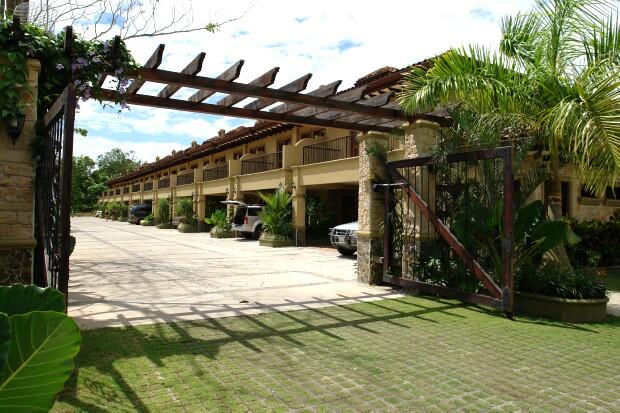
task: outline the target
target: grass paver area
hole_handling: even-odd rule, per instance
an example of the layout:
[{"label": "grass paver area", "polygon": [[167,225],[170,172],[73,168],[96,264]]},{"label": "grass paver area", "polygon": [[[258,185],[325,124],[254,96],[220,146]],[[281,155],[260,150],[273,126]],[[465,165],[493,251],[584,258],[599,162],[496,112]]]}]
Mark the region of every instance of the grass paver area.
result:
[{"label": "grass paver area", "polygon": [[319,309],[122,328],[109,328],[84,331],[82,351],[77,359],[78,368],[53,408],[54,412],[76,411],[99,412],[148,411],[154,412],[281,411],[325,412],[340,411],[453,411],[457,410],[532,411],[620,411],[620,318],[610,318],[606,324],[572,325],[525,318],[509,321],[499,314],[447,300],[409,297]]}]

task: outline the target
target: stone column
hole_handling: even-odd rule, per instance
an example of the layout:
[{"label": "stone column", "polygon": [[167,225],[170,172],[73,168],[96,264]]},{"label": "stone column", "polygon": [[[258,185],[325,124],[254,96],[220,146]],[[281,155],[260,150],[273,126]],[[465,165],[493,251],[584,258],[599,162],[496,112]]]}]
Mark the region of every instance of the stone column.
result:
[{"label": "stone column", "polygon": [[293,185],[292,199],[293,217],[293,234],[296,246],[305,246],[306,242],[306,222],[305,218],[306,200],[306,188],[302,185]]},{"label": "stone column", "polygon": [[0,285],[8,285],[14,283],[33,283],[33,250],[35,246],[34,227],[34,191],[35,165],[31,150],[31,145],[35,138],[35,125],[37,121],[37,111],[36,104],[38,93],[38,77],[40,70],[40,65],[38,61],[30,59],[27,61],[29,89],[23,96],[25,107],[25,121],[23,131],[14,143],[8,135],[2,122],[0,122]]},{"label": "stone column", "polygon": [[382,270],[380,259],[383,243],[382,225],[384,214],[384,199],[382,191],[375,192],[372,187],[373,183],[383,180],[385,171],[381,162],[368,154],[366,149],[373,145],[385,145],[386,149],[388,144],[388,135],[375,133],[368,133],[359,136],[359,170],[358,241],[357,259],[358,263],[358,280],[364,283],[375,284],[381,282]]},{"label": "stone column", "polygon": [[[435,238],[435,231],[432,225],[419,211],[409,199],[409,214],[403,213],[403,241],[402,262],[403,274],[411,274],[407,269],[412,265],[413,253],[411,246],[415,245],[417,251],[422,251],[422,244]],[[438,123],[418,119],[416,122],[405,127],[405,134],[404,145],[406,159],[433,155],[437,149]],[[416,168],[414,173],[410,174],[411,184],[434,211],[435,199],[435,177],[429,168]]]}]

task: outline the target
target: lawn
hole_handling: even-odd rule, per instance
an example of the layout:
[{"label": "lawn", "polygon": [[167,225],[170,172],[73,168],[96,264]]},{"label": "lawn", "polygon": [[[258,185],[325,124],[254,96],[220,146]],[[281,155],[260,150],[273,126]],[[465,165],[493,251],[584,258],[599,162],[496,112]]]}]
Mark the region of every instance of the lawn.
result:
[{"label": "lawn", "polygon": [[606,286],[608,290],[616,292],[620,292],[620,268],[608,269],[608,273],[604,277]]},{"label": "lawn", "polygon": [[135,327],[84,331],[82,351],[77,359],[78,369],[52,411],[118,412],[315,411],[444,411],[465,410],[584,411],[589,410],[620,411],[620,318],[612,318],[605,324],[573,325],[517,317],[515,321],[506,320],[502,315],[452,301],[408,297],[316,310],[307,310]]}]

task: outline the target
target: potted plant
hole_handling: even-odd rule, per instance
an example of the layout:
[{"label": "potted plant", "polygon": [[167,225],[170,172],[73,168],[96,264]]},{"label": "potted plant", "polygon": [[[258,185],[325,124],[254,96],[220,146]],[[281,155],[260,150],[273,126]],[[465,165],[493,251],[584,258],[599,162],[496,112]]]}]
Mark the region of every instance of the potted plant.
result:
[{"label": "potted plant", "polygon": [[290,235],[292,231],[292,197],[281,187],[272,194],[265,194],[259,193],[259,195],[266,205],[259,214],[263,224],[263,232],[259,240],[259,245],[273,247],[278,247],[293,246],[294,242]]},{"label": "potted plant", "polygon": [[228,218],[226,210],[219,209],[214,211],[211,216],[205,219],[205,223],[211,226],[210,235],[211,238],[235,238],[235,233],[231,229],[232,226],[230,221]]},{"label": "potted plant", "polygon": [[191,233],[198,232],[198,223],[194,213],[192,198],[180,198],[177,202],[177,209],[178,213],[182,215],[181,221],[177,228],[179,232],[186,233]]},{"label": "potted plant", "polygon": [[155,220],[153,214],[150,214],[140,221],[140,225],[143,226],[151,226],[155,225]]},{"label": "potted plant", "polygon": [[[573,269],[558,253],[562,245],[576,245],[580,240],[565,221],[552,221],[546,219],[544,204],[540,201],[534,201],[518,209],[516,213],[513,238],[514,248],[515,295],[514,300],[515,312],[527,315],[546,317],[568,322],[590,322],[603,321],[606,317],[606,304],[608,300],[604,285],[593,275]],[[464,213],[456,214],[453,229],[458,238],[470,251],[482,250],[487,252],[489,264],[498,281],[502,272],[501,233],[503,203],[499,202],[496,206],[493,213],[487,214],[484,208],[474,208],[468,219]]]},{"label": "potted plant", "polygon": [[157,228],[162,229],[175,229],[174,225],[170,221],[171,216],[170,211],[170,199],[164,198],[158,201],[157,207],[158,217],[158,221]]}]

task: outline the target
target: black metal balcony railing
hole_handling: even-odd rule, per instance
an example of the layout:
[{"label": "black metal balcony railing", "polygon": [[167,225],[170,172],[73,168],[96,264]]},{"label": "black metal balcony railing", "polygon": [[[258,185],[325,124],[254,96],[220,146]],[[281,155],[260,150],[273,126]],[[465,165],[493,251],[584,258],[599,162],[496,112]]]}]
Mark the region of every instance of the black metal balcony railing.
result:
[{"label": "black metal balcony railing", "polygon": [[119,188],[115,190],[115,195],[120,195],[121,191],[120,188]]},{"label": "black metal balcony railing", "polygon": [[138,184],[136,184],[132,186],[132,192],[140,192],[140,185]]},{"label": "black metal balcony railing", "polygon": [[208,181],[226,178],[228,177],[228,165],[224,164],[206,169],[203,170],[203,181]]},{"label": "black metal balcony railing", "polygon": [[143,184],[145,185],[144,186],[143,190],[146,191],[152,191],[153,189],[153,182],[147,182]]},{"label": "black metal balcony railing", "polygon": [[250,159],[242,161],[241,174],[249,174],[279,169],[282,167],[282,152],[277,152],[264,155]]},{"label": "black metal balcony railing", "polygon": [[355,136],[346,136],[346,137],[334,139],[311,145],[305,146],[303,149],[303,165],[311,164],[347,158],[354,157],[359,155],[359,147]]},{"label": "black metal balcony railing", "polygon": [[166,179],[160,179],[158,185],[158,189],[169,188],[170,186],[170,179],[168,178],[164,178]]},{"label": "black metal balcony railing", "polygon": [[177,176],[177,185],[181,185],[192,184],[194,183],[194,174],[192,173],[187,173],[189,174],[185,174]]}]

